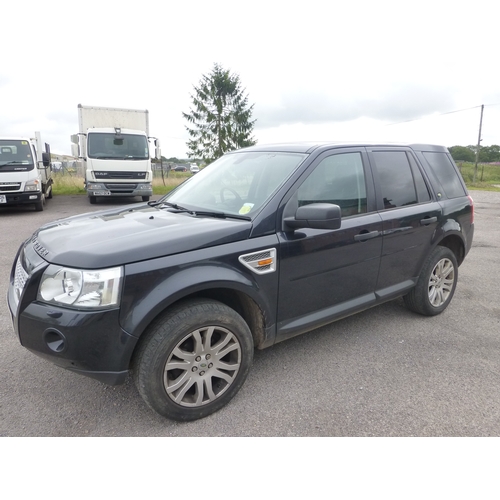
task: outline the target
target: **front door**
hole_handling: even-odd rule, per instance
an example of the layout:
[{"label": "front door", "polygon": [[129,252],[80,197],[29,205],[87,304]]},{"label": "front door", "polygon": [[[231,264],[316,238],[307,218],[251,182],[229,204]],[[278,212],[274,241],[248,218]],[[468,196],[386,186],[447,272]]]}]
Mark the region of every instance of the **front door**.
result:
[{"label": "front door", "polygon": [[366,175],[367,157],[363,148],[325,153],[316,160],[309,175],[299,186],[295,185],[285,208],[285,214],[294,213],[298,206],[314,203],[331,203],[341,206],[342,222],[339,230],[323,230],[307,228],[278,234],[280,242],[278,318],[278,341],[322,325],[376,302],[374,292],[378,276],[382,245],[382,220],[376,210],[371,175]]}]

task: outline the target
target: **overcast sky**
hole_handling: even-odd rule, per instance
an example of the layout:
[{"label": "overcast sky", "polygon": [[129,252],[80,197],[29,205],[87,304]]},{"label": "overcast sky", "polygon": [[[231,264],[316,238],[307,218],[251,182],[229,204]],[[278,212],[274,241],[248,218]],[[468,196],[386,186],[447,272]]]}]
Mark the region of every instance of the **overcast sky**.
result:
[{"label": "overcast sky", "polygon": [[483,145],[500,144],[500,69],[498,8],[496,0],[465,2],[441,0],[411,2],[393,1],[272,1],[172,0],[110,1],[26,0],[22,2],[4,2],[1,9],[0,68],[0,135],[31,136],[38,129],[55,153],[70,154],[70,135],[77,132],[77,104],[150,110],[150,134],[160,138],[164,157],[187,158],[187,134],[181,112],[190,112],[192,88],[217,63],[239,76],[254,110],[254,138],[260,143],[306,140],[377,140],[437,143],[447,146],[477,144],[481,105],[485,104],[482,131]]}]

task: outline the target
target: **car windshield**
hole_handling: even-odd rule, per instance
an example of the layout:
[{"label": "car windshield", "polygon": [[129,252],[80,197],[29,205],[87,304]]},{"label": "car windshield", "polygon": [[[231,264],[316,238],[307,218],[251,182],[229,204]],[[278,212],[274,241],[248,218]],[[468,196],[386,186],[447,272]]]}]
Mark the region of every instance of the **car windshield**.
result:
[{"label": "car windshield", "polygon": [[0,169],[3,171],[8,171],[31,170],[34,168],[34,162],[31,149],[28,141],[22,140],[0,140]]},{"label": "car windshield", "polygon": [[148,159],[149,155],[147,136],[132,134],[126,134],[102,133],[94,132],[88,134],[88,156],[92,158],[103,159],[124,159],[139,160]]},{"label": "car windshield", "polygon": [[216,211],[230,214],[254,216],[307,156],[303,154],[278,152],[246,152],[242,151],[225,155],[213,163],[202,169],[197,174],[186,181],[161,200],[196,211]]}]

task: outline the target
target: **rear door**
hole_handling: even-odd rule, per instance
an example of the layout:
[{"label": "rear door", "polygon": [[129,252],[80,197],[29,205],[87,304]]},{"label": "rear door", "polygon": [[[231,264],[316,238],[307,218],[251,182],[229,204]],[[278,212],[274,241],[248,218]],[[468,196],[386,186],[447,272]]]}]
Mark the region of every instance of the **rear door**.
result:
[{"label": "rear door", "polygon": [[419,165],[411,148],[378,148],[367,148],[374,175],[377,204],[383,223],[383,243],[380,270],[377,283],[377,296],[383,300],[399,294],[414,285],[424,261],[432,248],[432,240],[441,216],[441,206],[433,197],[423,170]]},{"label": "rear door", "polygon": [[382,220],[375,207],[374,189],[366,153],[363,147],[329,151],[319,156],[308,171],[308,175],[296,184],[285,198],[284,217],[293,215],[299,206],[315,203],[332,203],[340,206],[342,211],[341,229],[335,230],[324,230],[307,228],[278,233],[280,248],[278,314],[278,339],[282,340],[364,307],[375,301],[374,291],[376,284],[382,247]]}]

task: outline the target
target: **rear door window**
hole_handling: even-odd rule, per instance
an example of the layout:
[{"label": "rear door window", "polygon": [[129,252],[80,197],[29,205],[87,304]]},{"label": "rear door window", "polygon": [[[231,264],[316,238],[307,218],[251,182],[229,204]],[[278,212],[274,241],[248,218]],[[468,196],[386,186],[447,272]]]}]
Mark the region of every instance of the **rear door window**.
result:
[{"label": "rear door window", "polygon": [[[405,151],[373,151],[373,157],[375,161],[379,179],[379,188],[381,192],[383,201],[383,208],[388,209],[402,207],[412,205],[418,203],[417,191],[413,173],[407,155]],[[420,172],[417,173],[421,176]]]}]

